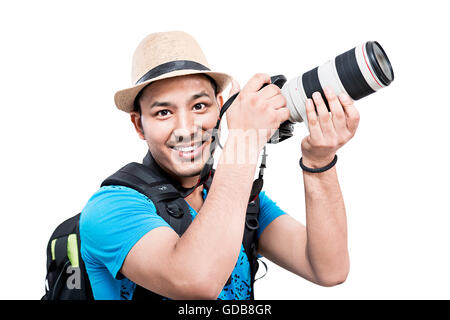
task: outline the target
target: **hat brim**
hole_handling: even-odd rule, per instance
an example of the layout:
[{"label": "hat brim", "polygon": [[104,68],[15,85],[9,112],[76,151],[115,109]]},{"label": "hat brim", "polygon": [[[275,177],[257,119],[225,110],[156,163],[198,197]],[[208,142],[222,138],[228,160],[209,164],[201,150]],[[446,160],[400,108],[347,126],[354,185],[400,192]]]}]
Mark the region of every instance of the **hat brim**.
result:
[{"label": "hat brim", "polygon": [[135,99],[138,94],[144,87],[153,82],[164,79],[181,76],[197,74],[205,74],[209,76],[215,80],[217,87],[217,92],[222,92],[227,86],[231,81],[232,77],[224,73],[208,71],[190,70],[179,70],[170,72],[151,79],[129,88],[121,90],[116,92],[114,98],[115,103],[118,109],[128,113],[132,112],[134,109],[134,103]]}]

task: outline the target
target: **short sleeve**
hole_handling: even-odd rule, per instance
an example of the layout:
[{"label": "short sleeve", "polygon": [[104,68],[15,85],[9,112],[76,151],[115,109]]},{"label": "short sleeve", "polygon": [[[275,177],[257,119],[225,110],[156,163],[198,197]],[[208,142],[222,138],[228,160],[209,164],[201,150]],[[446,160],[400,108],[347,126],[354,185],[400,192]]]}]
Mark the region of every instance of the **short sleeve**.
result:
[{"label": "short sleeve", "polygon": [[265,191],[261,191],[259,195],[260,204],[259,227],[257,231],[257,235],[259,239],[261,234],[268,225],[274,220],[278,217],[286,213],[271,199],[265,194]]},{"label": "short sleeve", "polygon": [[81,214],[80,223],[81,252],[84,260],[90,264],[102,264],[107,268],[112,277],[116,278],[128,253],[135,244],[147,233],[153,229],[161,226],[170,227],[156,212],[154,204],[144,195],[130,188],[119,186],[107,186],[102,188],[93,195],[84,208]]}]

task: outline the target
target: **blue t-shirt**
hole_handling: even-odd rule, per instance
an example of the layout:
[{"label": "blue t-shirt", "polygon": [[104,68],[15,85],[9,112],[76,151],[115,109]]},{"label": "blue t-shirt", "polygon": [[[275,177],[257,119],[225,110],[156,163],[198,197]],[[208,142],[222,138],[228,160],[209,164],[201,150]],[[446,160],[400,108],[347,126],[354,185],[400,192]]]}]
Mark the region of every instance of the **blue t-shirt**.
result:
[{"label": "blue t-shirt", "polygon": [[[155,228],[163,226],[170,227],[168,223],[156,213],[156,208],[150,199],[133,189],[121,186],[107,186],[101,188],[91,197],[81,213],[80,224],[81,252],[89,278],[95,299],[108,300],[131,299],[136,285],[130,280],[122,276],[119,272],[130,249],[147,233]],[[241,251],[231,277],[231,283],[225,286],[218,298],[224,300],[240,300],[249,299],[251,291],[250,282],[250,266],[242,244]],[[257,232],[258,237],[267,226],[276,218],[285,213],[272,200],[267,197],[264,191],[259,194],[260,202],[260,209],[259,228]],[[197,213],[193,208],[189,206],[193,220]],[[203,195],[205,199],[207,194],[205,189]]]}]

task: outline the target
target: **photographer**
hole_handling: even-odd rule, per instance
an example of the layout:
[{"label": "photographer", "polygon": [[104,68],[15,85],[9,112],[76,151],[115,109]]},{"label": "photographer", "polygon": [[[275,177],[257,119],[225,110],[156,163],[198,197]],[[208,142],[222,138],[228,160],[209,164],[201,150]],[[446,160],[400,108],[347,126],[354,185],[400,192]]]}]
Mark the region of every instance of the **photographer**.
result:
[{"label": "photographer", "polygon": [[[80,220],[81,251],[95,299],[132,299],[137,285],[163,297],[175,299],[250,299],[254,297],[248,254],[242,244],[245,226],[246,212],[258,158],[265,144],[284,121],[289,120],[289,111],[280,89],[272,84],[269,75],[255,74],[241,90],[236,81],[232,81],[230,96],[239,93],[226,113],[229,133],[209,188],[201,184],[185,197],[193,218],[192,223],[181,236],[159,215],[151,200],[137,191],[124,186],[104,186],[94,194],[83,209]],[[172,180],[184,189],[195,186],[209,157],[212,131],[219,117],[219,112],[224,103],[222,91],[232,78],[224,74],[211,71],[199,46],[190,36],[182,31],[150,34],[139,45],[133,57],[133,87],[117,92],[115,100],[118,109],[129,113],[133,124],[140,138],[146,141],[152,161]],[[360,118],[351,98],[346,95],[336,96],[332,90],[323,88],[331,112],[318,92],[305,104],[310,135],[301,142],[302,160],[304,181],[306,210],[306,227],[279,208],[263,191],[259,193],[259,226],[257,230],[257,253],[299,276],[323,286],[332,286],[344,282],[349,270],[345,208],[334,165],[336,151],[354,136]],[[253,142],[241,137],[242,132],[254,134]]]}]

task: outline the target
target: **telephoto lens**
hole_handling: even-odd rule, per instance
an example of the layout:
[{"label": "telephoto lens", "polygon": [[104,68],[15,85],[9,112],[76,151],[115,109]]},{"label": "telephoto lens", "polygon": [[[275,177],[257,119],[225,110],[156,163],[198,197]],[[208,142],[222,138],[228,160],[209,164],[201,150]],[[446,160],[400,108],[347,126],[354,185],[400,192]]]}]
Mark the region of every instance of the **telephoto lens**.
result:
[{"label": "telephoto lens", "polygon": [[320,92],[329,110],[328,104],[323,91],[323,87],[330,87],[338,95],[342,93],[346,93],[354,100],[358,100],[375,92],[389,85],[394,79],[394,73],[390,62],[387,55],[379,43],[375,41],[368,41],[350,50],[339,55],[333,60],[327,62],[305,73],[301,76],[289,80],[282,88],[282,92],[287,101],[287,106],[290,111],[290,123],[303,122],[307,123],[306,110],[305,105],[307,98],[311,98],[314,92]]}]

